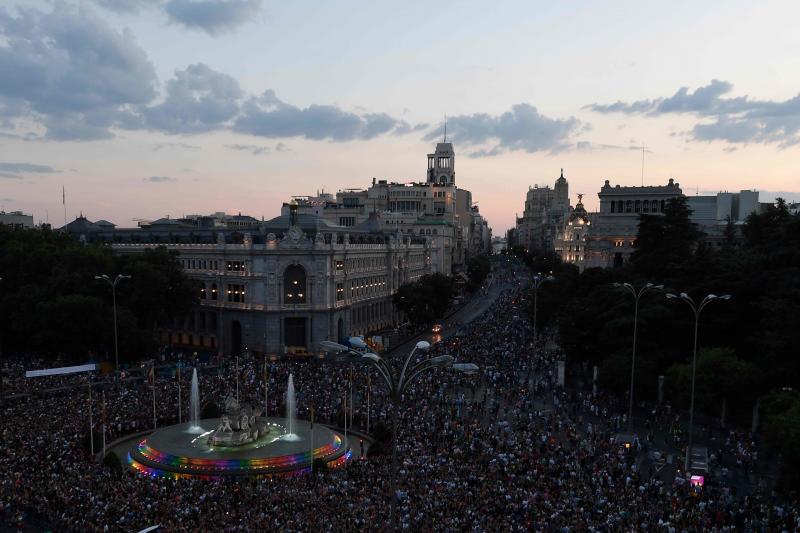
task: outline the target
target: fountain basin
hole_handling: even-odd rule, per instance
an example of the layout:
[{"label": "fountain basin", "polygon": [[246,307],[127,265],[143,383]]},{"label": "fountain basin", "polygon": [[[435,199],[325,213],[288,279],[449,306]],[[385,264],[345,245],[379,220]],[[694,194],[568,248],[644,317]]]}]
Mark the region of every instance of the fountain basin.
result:
[{"label": "fountain basin", "polygon": [[[320,459],[334,467],[344,463],[349,456],[343,435],[324,425],[315,423],[312,431],[307,421],[294,420],[294,434],[298,440],[286,440],[288,422],[283,418],[269,418],[263,421],[270,426],[270,432],[255,441],[242,446],[229,447],[209,445],[209,436],[214,428],[219,427],[220,419],[204,419],[199,422],[207,431],[200,434],[187,433],[192,422],[161,428],[139,442],[129,451],[128,461],[131,467],[137,471],[151,476],[190,477],[212,479],[234,476],[294,475],[309,470],[314,459]],[[313,454],[311,448],[313,434]]]}]

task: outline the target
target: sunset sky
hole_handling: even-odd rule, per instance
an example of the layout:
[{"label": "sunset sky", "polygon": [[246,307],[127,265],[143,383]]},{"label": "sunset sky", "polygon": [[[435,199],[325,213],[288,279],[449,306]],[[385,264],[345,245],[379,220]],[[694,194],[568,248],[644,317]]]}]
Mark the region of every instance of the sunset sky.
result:
[{"label": "sunset sky", "polygon": [[62,184],[70,221],[81,211],[91,220],[107,219],[121,226],[135,225],[132,219],[225,211],[274,218],[288,197],[369,185],[372,177],[401,181],[424,180],[427,154],[441,137],[444,115],[456,153],[456,184],[470,190],[497,236],[513,225],[528,186],[552,184],[563,166],[573,200],[582,192],[588,209],[596,208],[601,183],[639,185],[642,179],[642,148],[645,144],[644,183],[661,185],[673,176],[688,194],[757,188],[766,202],[778,194],[800,201],[800,3],[795,1],[615,2],[392,2],[228,0],[0,0],[0,208],[31,213],[58,226],[63,225]]}]

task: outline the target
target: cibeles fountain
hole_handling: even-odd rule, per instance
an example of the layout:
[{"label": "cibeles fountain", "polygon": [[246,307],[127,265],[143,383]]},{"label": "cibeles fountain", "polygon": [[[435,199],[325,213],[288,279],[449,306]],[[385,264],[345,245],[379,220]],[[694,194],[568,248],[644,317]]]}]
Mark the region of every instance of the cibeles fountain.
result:
[{"label": "cibeles fountain", "polygon": [[195,369],[192,379],[190,401],[190,422],[160,428],[133,446],[128,455],[128,463],[137,471],[151,476],[190,477],[213,479],[230,476],[252,476],[293,475],[309,470],[314,460],[321,460],[331,467],[336,467],[346,462],[350,454],[343,435],[324,425],[295,419],[295,393],[293,377],[289,375],[286,397],[286,417],[267,417],[261,406],[238,401],[230,395],[224,400],[224,411],[219,418],[200,419],[199,380]]}]

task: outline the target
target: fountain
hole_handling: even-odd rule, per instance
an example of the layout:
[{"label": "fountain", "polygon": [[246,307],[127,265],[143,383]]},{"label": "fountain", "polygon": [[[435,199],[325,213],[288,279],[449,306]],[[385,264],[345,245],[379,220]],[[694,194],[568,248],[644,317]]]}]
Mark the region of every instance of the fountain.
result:
[{"label": "fountain", "polygon": [[264,415],[261,406],[238,401],[231,395],[224,401],[224,412],[218,417],[200,420],[198,375],[196,371],[192,375],[190,421],[160,428],[143,438],[137,436],[129,451],[128,462],[133,469],[148,476],[191,477],[206,479],[245,476],[295,475],[310,470],[313,461],[319,459],[333,467],[344,464],[351,455],[342,434],[323,424],[316,424],[312,427],[309,422],[296,420],[297,407],[293,375],[288,378],[286,394],[286,418],[269,418]]},{"label": "fountain", "polygon": [[204,430],[200,425],[199,385],[198,378],[197,369],[194,367],[191,383],[190,414],[190,425],[187,431],[189,433],[194,433],[198,434],[204,432]]},{"label": "fountain", "polygon": [[286,417],[287,423],[286,432],[283,436],[282,439],[286,441],[297,441],[301,440],[295,431],[296,404],[295,391],[292,374],[289,375],[286,396]]}]

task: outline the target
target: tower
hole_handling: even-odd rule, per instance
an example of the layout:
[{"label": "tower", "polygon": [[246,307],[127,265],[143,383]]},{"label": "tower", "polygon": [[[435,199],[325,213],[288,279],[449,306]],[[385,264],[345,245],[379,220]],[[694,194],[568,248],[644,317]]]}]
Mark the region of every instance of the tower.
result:
[{"label": "tower", "polygon": [[436,146],[435,152],[427,155],[428,159],[427,181],[429,184],[442,185],[455,185],[454,154],[452,143],[448,142],[439,142]]},{"label": "tower", "polygon": [[564,212],[569,212],[569,204],[568,183],[563,174],[563,169],[562,167],[560,177],[555,181],[554,190],[554,206],[557,211]]}]

